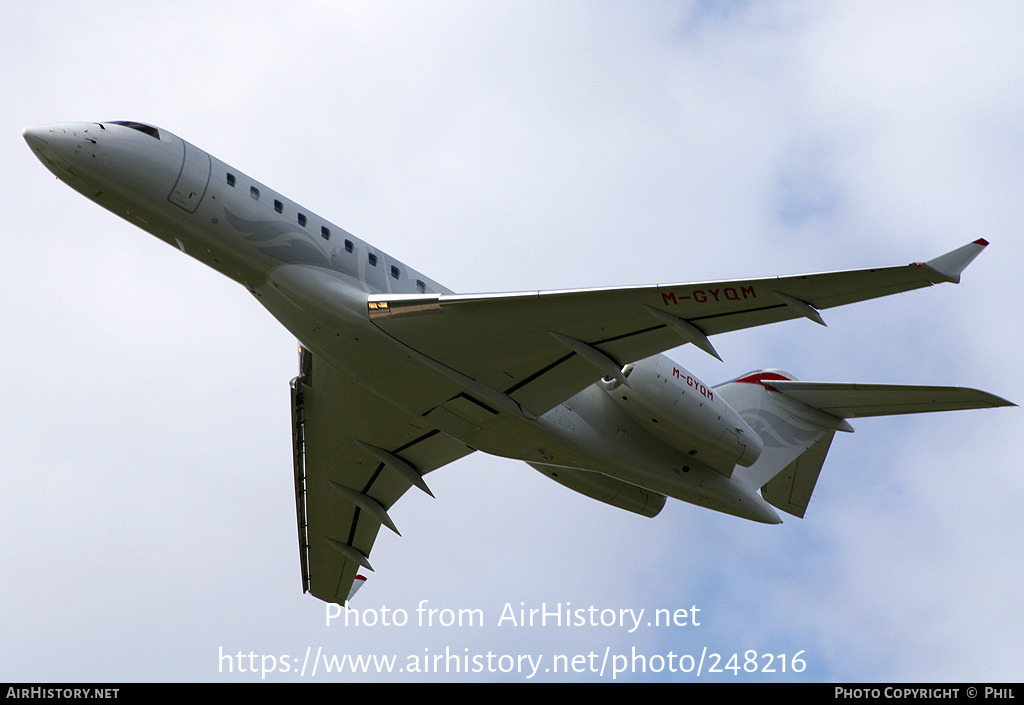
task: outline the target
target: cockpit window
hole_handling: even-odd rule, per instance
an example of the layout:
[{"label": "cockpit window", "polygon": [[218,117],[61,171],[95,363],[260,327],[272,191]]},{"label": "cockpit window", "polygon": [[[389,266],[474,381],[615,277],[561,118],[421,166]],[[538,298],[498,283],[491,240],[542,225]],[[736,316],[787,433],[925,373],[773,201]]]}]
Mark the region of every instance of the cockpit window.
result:
[{"label": "cockpit window", "polygon": [[160,140],[159,131],[155,127],[141,123],[128,121],[113,121],[109,124],[114,124],[124,126],[136,130]]}]

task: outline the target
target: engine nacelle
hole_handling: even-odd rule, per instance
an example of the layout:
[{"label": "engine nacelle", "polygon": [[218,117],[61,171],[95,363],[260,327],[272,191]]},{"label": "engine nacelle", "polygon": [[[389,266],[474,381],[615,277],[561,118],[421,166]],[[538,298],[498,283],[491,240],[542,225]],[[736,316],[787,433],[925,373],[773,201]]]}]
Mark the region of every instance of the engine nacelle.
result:
[{"label": "engine nacelle", "polygon": [[626,366],[623,370],[629,386],[607,377],[599,383],[627,414],[690,455],[713,466],[728,463],[730,472],[733,463],[748,467],[756,461],[762,450],[762,439],[714,390],[694,375],[663,355],[657,355]]},{"label": "engine nacelle", "polygon": [[655,517],[664,506],[666,498],[659,494],[603,474],[580,469],[560,467],[530,462],[530,466],[564,486],[591,498],[646,517]]}]

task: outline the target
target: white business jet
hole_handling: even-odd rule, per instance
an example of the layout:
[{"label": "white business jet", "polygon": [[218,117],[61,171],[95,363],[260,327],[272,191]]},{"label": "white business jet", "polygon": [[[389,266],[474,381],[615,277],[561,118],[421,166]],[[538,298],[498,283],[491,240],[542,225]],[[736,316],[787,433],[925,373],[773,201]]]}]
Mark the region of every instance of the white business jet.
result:
[{"label": "white business jet", "polygon": [[1001,398],[972,389],[802,382],[779,370],[761,370],[713,387],[660,353],[686,343],[719,358],[708,336],[800,317],[823,324],[823,309],[960,279],[961,272],[989,243],[980,239],[927,262],[890,267],[760,279],[613,288],[459,295],[166,130],[133,121],[64,123],[28,128],[22,134],[39,159],[62,181],[105,208],[241,284],[300,341],[300,373],[291,383],[296,501],[303,589],[325,601],[343,603],[359,584],[380,525],[398,533],[390,509],[410,486],[430,494],[424,475],[476,450],[523,461],[566,487],[613,506],[653,518],[669,497],[759,522],[781,523],[778,511],[803,517],[835,431],[852,431],[847,418],[1012,405]]}]

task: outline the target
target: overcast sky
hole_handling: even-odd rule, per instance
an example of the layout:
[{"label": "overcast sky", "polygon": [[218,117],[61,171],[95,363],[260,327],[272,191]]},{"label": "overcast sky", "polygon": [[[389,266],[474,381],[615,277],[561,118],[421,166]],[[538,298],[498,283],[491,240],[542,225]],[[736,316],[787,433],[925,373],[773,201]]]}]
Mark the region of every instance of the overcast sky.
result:
[{"label": "overcast sky", "polygon": [[[52,177],[22,142],[23,126],[59,121],[134,119],[166,128],[460,293],[694,281],[906,263],[927,259],[982,236],[993,243],[955,286],[948,285],[826,312],[827,329],[803,320],[715,338],[723,363],[689,346],[669,355],[711,383],[762,367],[781,367],[805,380],[966,385],[1023,401],[1021,266],[1024,261],[1024,9],[1018,2],[293,2],[178,2],[7,3],[0,29],[0,167],[8,210],[3,301],[0,508],[1,681],[260,680],[219,655],[257,654],[256,668],[303,660],[306,653],[398,657],[395,675],[268,673],[267,680],[528,680],[526,672],[409,674],[409,659],[448,653],[502,668],[522,654],[544,659],[534,680],[611,680],[612,656],[630,657],[624,680],[1019,681],[1024,509],[1020,410],[1006,409],[861,420],[834,442],[806,518],[768,527],[671,500],[655,520],[641,518],[571,493],[520,463],[474,454],[430,476],[436,500],[412,491],[391,511],[404,536],[381,532],[371,559],[376,570],[354,603],[363,616],[406,611],[406,626],[325,626],[324,604],[301,593],[291,471],[288,381],[297,373],[296,342],[245,290],[88,201]],[[498,625],[504,605],[646,611],[641,628]],[[663,657],[706,653],[738,659],[739,673],[672,673]],[[435,609],[479,609],[484,626],[419,627],[420,601]],[[605,673],[548,673],[556,655],[593,654]],[[694,607],[699,625],[646,627],[653,610]],[[773,656],[774,673],[745,673],[747,651]]]}]

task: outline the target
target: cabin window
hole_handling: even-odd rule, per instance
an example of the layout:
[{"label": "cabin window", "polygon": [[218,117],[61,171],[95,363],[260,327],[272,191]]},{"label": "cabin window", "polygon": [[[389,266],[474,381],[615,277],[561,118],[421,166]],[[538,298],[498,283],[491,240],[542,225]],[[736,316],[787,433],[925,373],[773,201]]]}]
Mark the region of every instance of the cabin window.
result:
[{"label": "cabin window", "polygon": [[393,265],[392,265],[390,270],[392,278],[398,279],[400,276],[400,271],[398,267]]},{"label": "cabin window", "polygon": [[353,242],[350,240],[346,239],[344,245],[345,251],[349,253],[353,253],[354,247]]},{"label": "cabin window", "polygon": [[232,173],[227,173],[226,177],[226,181],[229,186],[234,187],[236,183],[236,178]]},{"label": "cabin window", "polygon": [[250,193],[251,197],[255,200],[259,200],[260,196],[260,190],[254,186],[250,188]]},{"label": "cabin window", "polygon": [[321,230],[321,235],[323,239],[328,240],[329,240],[330,236],[330,230],[326,227],[322,227]]},{"label": "cabin window", "polygon": [[300,212],[297,216],[297,221],[299,225],[305,227],[306,225],[307,220],[305,215],[301,213]]},{"label": "cabin window", "polygon": [[417,280],[416,283],[417,290],[421,293],[425,293],[426,291],[426,287],[425,283],[421,280]]},{"label": "cabin window", "polygon": [[371,253],[368,256],[368,261],[371,266],[376,266],[377,264],[377,257],[375,254]]},{"label": "cabin window", "polygon": [[283,203],[279,200],[275,199],[274,204],[274,208],[277,213],[282,213],[283,211]]}]

